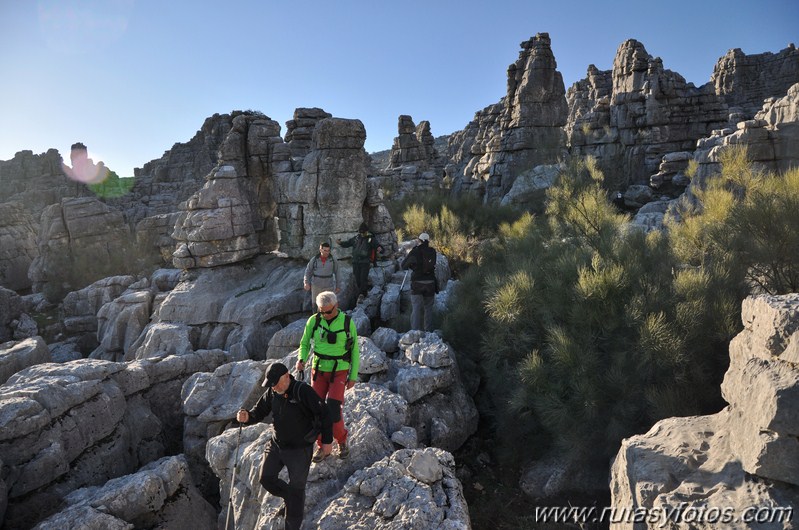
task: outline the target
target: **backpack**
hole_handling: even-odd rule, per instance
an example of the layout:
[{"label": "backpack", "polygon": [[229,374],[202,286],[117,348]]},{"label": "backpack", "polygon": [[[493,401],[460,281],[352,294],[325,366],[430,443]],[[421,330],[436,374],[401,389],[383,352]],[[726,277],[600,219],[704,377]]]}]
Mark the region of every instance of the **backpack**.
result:
[{"label": "backpack", "polygon": [[[320,258],[320,254],[317,253],[314,257],[312,261],[311,272],[315,271],[316,265],[318,261]],[[330,258],[335,268],[336,260],[334,256],[333,257],[332,251],[329,256],[329,260]]]},{"label": "backpack", "polygon": [[436,257],[436,251],[429,247],[425,249],[420,249],[420,272],[425,275],[435,275]]},{"label": "backpack", "polygon": [[316,441],[321,431],[321,422],[320,418],[313,414],[311,410],[304,404],[300,398],[299,392],[302,385],[309,386],[306,382],[295,379],[295,383],[293,389],[291,399],[298,404],[302,412],[311,422],[312,426],[309,432],[304,435],[304,440],[309,443]]}]

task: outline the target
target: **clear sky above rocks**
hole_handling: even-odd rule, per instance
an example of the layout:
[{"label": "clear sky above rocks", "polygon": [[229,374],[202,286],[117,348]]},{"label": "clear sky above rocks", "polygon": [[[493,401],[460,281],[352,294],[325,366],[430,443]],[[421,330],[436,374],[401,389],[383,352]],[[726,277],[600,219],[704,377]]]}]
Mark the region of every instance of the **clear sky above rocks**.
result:
[{"label": "clear sky above rocks", "polygon": [[708,82],[717,59],[734,47],[750,54],[778,51],[799,40],[799,0],[701,2],[676,0],[670,2],[546,0],[406,0],[398,3],[379,0],[231,0],[227,1],[135,0],[0,0],[0,160],[10,160],[20,149],[41,153],[56,147],[67,161],[71,144],[80,140],[88,146],[90,156],[124,177],[178,143],[190,140],[208,116],[238,110],[258,110],[279,122],[283,132],[296,107],[320,107],[337,117],[361,119],[367,130],[366,150],[372,152],[390,148],[400,114],[410,114],[416,123],[428,119],[435,137],[462,129],[479,109],[498,101],[505,94],[506,68],[518,58],[519,44],[539,32],[547,32],[566,87],[584,77],[589,63],[610,70],[618,46],[629,37],[641,41],[651,55],[662,57],[664,66],[699,86]]}]

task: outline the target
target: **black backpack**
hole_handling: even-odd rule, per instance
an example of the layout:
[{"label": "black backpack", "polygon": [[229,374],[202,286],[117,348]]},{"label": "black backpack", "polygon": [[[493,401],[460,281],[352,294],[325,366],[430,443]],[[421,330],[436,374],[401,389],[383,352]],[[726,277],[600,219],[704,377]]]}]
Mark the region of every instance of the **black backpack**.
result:
[{"label": "black backpack", "polygon": [[432,248],[426,248],[420,249],[420,272],[425,275],[435,275],[436,257],[436,251]]}]

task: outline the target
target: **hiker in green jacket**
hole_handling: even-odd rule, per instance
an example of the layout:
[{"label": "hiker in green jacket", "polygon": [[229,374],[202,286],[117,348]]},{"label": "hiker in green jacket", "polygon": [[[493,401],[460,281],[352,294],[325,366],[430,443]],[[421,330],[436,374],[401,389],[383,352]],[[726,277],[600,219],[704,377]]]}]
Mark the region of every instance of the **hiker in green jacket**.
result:
[{"label": "hiker in green jacket", "polygon": [[[300,344],[300,351],[296,366],[297,371],[303,371],[311,353],[311,340],[313,344],[312,386],[322,400],[326,400],[333,422],[333,436],[338,445],[338,456],[345,459],[349,454],[347,443],[348,432],[345,427],[342,410],[345,390],[353,387],[357,381],[359,366],[359,349],[356,325],[349,316],[339,309],[336,294],[326,290],[318,295],[316,301],[319,312],[307,320]],[[319,438],[317,451],[313,456],[313,461],[318,462],[325,458],[322,442]]]},{"label": "hiker in green jacket", "polygon": [[342,247],[352,247],[352,259],[353,273],[355,277],[356,285],[359,295],[359,300],[366,296],[368,292],[368,277],[370,266],[376,263],[377,253],[383,250],[379,244],[375,236],[370,232],[366,223],[361,223],[358,234],[345,241],[337,238],[337,243]]}]

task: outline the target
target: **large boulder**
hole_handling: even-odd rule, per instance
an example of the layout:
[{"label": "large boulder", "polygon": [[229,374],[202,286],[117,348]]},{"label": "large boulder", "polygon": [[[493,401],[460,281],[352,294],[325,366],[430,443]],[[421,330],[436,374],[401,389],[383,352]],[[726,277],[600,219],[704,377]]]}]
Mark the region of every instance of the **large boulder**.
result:
[{"label": "large boulder", "polygon": [[41,337],[37,336],[16,342],[12,341],[0,344],[0,384],[4,383],[14,374],[27,367],[42,363],[50,362],[51,358],[47,345]]},{"label": "large boulder", "polygon": [[8,505],[5,518],[6,528],[29,527],[54,513],[71,492],[79,488],[101,484],[111,479],[134,472],[147,463],[181,451],[183,417],[180,395],[182,385],[189,376],[198,371],[210,371],[230,360],[224,352],[216,350],[129,363],[118,363],[96,360],[82,360],[61,364],[38,364],[18,372],[0,387],[0,473],[8,490]]},{"label": "large boulder", "polygon": [[762,295],[746,299],[742,305],[743,331],[730,343],[730,366],[722,385],[722,394],[730,405],[715,415],[661,420],[646,433],[624,440],[612,466],[611,475],[612,510],[633,510],[661,515],[640,520],[630,517],[617,517],[611,528],[662,528],[665,523],[672,528],[789,528],[793,507],[799,505],[799,453],[797,411],[799,404],[799,370],[793,356],[799,334],[799,294],[781,296]]},{"label": "large boulder", "polygon": [[0,204],[0,285],[15,290],[21,290],[31,288],[31,283],[28,277],[28,269],[39,252],[36,243],[38,222],[24,207],[21,203],[13,201]]},{"label": "large boulder", "polygon": [[177,530],[212,530],[216,528],[216,510],[200,494],[194,486],[186,460],[182,455],[162,458],[145,466],[135,473],[114,479],[98,487],[81,488],[71,493],[67,498],[66,507],[35,526],[35,530],[60,530],[68,528],[126,529],[131,528],[167,528]]}]

